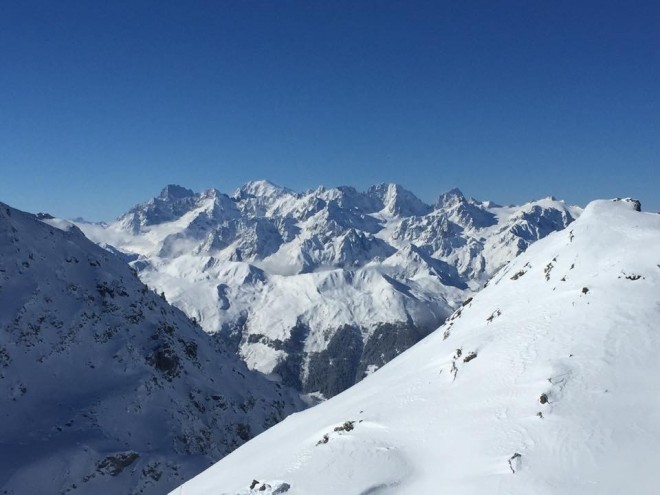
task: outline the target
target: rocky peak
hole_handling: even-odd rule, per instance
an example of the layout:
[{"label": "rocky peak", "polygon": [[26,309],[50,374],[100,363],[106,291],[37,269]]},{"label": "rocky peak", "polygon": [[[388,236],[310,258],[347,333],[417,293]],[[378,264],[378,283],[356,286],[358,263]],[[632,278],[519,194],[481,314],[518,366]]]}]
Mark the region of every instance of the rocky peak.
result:
[{"label": "rocky peak", "polygon": [[467,201],[465,197],[459,188],[454,188],[440,195],[438,200],[436,203],[436,208],[441,209],[446,209],[454,207],[458,204],[463,203]]},{"label": "rocky peak", "polygon": [[464,228],[485,228],[494,225],[496,222],[495,216],[480,203],[472,199],[467,199],[458,188],[454,188],[447,192],[441,194],[436,204],[436,209],[445,211],[449,218],[457,224]]},{"label": "rocky peak", "polygon": [[249,181],[234,192],[232,196],[239,200],[251,197],[266,198],[275,198],[285,194],[295,194],[289,189],[278,185],[268,180],[257,180],[255,181]]},{"label": "rocky peak", "polygon": [[411,192],[399,185],[394,183],[386,184],[382,183],[371,187],[367,192],[367,194],[379,200],[383,204],[382,208],[386,210],[388,214],[407,217],[408,216],[422,216],[427,214],[433,209],[423,202]]},{"label": "rocky peak", "polygon": [[163,188],[159,196],[160,199],[168,201],[174,201],[194,196],[196,194],[191,190],[178,185],[171,184]]}]

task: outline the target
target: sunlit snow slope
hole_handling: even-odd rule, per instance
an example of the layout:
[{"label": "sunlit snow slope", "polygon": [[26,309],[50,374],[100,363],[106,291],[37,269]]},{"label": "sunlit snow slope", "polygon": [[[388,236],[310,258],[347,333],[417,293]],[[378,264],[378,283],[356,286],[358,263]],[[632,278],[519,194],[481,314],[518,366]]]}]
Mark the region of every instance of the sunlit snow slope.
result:
[{"label": "sunlit snow slope", "polygon": [[498,274],[484,290],[451,317],[444,326],[351,389],[310,410],[296,414],[244,446],[173,492],[180,495],[241,494],[256,493],[321,494],[554,494],[658,494],[657,472],[660,456],[660,215],[634,211],[635,201],[593,201],[572,226],[537,243]]},{"label": "sunlit snow slope", "polygon": [[293,393],[249,370],[236,356],[220,348],[212,338],[155,293],[148,289],[123,261],[92,243],[76,228],[65,222],[27,214],[0,203],[0,493],[7,495],[82,494],[163,494],[303,405]]}]

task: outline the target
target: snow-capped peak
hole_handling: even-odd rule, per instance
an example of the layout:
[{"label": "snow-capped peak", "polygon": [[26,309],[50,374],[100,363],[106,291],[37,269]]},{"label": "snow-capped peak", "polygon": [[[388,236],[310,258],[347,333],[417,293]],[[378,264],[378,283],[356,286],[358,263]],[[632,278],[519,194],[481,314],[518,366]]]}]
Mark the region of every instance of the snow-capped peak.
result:
[{"label": "snow-capped peak", "polygon": [[379,184],[368,189],[367,194],[377,198],[382,202],[384,210],[390,215],[405,216],[422,216],[428,214],[432,208],[424,203],[411,192],[399,185],[390,183],[391,184]]},{"label": "snow-capped peak", "polygon": [[179,200],[185,198],[194,196],[195,193],[191,190],[178,185],[171,184],[163,188],[159,195],[159,198],[165,200],[170,201],[174,201]]},{"label": "snow-capped peak", "polygon": [[440,195],[436,204],[436,208],[443,208],[445,209],[454,207],[458,204],[466,201],[466,199],[462,192],[459,188],[453,188],[448,191]]},{"label": "snow-capped peak", "polygon": [[294,194],[292,190],[278,185],[268,180],[256,180],[254,181],[249,181],[234,192],[232,196],[238,199],[243,199],[247,197],[276,198],[284,194]]}]

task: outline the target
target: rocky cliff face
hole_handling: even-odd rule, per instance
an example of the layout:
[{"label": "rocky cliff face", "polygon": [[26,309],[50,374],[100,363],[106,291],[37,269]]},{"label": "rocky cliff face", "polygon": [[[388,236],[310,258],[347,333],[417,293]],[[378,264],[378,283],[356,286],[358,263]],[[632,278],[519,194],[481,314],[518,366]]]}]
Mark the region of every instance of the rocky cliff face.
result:
[{"label": "rocky cliff face", "polygon": [[581,211],[550,198],[514,207],[503,207],[466,198],[457,188],[440,196],[435,206],[427,205],[401,186],[385,183],[360,192],[350,187],[321,188],[301,194],[263,181],[246,184],[230,196],[213,189],[197,194],[177,186],[167,186],[159,197],[139,205],[110,225],[79,224],[89,238],[124,252],[143,281],[160,292],[209,331],[233,347],[250,368],[271,374],[303,391],[331,396],[356,382],[439,326],[458,305],[486,282],[490,276],[535,241],[568,225]]},{"label": "rocky cliff face", "polygon": [[[3,494],[27,495],[48,493],[101,494],[132,493],[161,494],[303,406],[295,394],[247,369],[246,365],[158,295],[144,285],[126,263],[88,240],[75,226],[46,216],[35,217],[0,203],[0,417],[0,487]],[[176,204],[160,211],[168,220],[179,214],[180,202],[191,198],[174,189],[161,198]]]}]

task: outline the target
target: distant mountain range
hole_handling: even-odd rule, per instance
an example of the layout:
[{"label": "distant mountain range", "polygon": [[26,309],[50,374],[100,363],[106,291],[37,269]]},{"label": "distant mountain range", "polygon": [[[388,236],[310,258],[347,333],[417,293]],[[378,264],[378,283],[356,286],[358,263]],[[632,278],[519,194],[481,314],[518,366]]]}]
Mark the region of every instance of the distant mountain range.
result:
[{"label": "distant mountain range", "polygon": [[440,195],[435,205],[428,205],[397,184],[381,184],[360,192],[351,187],[323,188],[301,194],[265,181],[249,182],[230,196],[212,188],[199,194],[174,184],[166,187],[160,195],[130,210],[110,224],[77,223],[86,236],[127,260],[147,285],[158,291],[241,357],[252,368],[310,395],[330,397],[354,384],[433,331],[496,272],[538,240],[569,225],[582,211],[550,197],[522,205],[505,207],[468,198],[456,189]]}]

